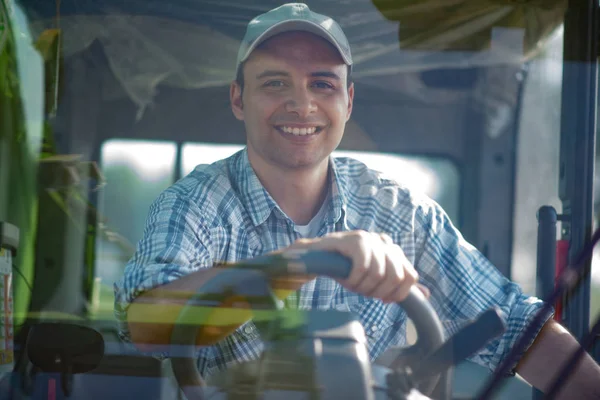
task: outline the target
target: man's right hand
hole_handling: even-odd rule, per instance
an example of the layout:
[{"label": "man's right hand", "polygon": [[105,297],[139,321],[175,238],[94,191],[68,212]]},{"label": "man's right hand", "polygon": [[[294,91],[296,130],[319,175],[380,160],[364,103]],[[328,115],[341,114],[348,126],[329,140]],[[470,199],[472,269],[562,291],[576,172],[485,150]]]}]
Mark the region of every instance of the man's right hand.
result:
[{"label": "man's right hand", "polygon": [[386,303],[399,302],[405,299],[413,285],[417,285],[427,298],[430,291],[425,287],[418,284],[418,275],[413,265],[409,262],[400,246],[396,245],[388,235],[361,231],[350,231],[348,232],[335,232],[319,238],[311,239],[301,239],[282,251],[299,249],[314,250],[322,250],[338,252],[352,260],[352,270],[350,276],[346,279],[336,279],[342,286],[349,290],[369,297],[378,298]]}]

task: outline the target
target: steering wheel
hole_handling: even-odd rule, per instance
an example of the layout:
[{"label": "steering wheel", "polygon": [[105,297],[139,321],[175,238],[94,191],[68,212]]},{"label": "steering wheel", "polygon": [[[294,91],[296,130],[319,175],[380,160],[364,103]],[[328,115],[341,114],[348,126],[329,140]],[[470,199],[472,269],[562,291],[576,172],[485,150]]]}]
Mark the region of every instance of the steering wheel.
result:
[{"label": "steering wheel", "polygon": [[[232,265],[232,269],[225,269],[202,288],[188,301],[180,313],[171,335],[171,343],[178,353],[171,358],[173,372],[179,386],[189,400],[197,400],[204,399],[203,388],[205,384],[197,366],[197,351],[196,340],[201,326],[188,323],[198,305],[215,305],[214,294],[227,290],[243,290],[248,297],[261,296],[266,300],[261,304],[251,303],[252,309],[279,308],[278,301],[273,294],[268,283],[269,278],[299,275],[316,275],[343,279],[349,277],[351,270],[351,263],[349,259],[337,253],[322,251],[296,251],[258,257]],[[400,364],[405,363],[404,367],[414,367],[419,358],[440,347],[444,341],[443,329],[435,311],[419,289],[413,287],[405,300],[399,303],[413,322],[418,336],[416,343],[403,351],[402,355],[411,354],[410,361],[402,360]],[[443,396],[449,397],[450,391],[450,373],[446,371],[420,382],[418,389],[424,393],[431,393],[438,382]],[[206,290],[207,286],[212,286],[212,290]]]}]

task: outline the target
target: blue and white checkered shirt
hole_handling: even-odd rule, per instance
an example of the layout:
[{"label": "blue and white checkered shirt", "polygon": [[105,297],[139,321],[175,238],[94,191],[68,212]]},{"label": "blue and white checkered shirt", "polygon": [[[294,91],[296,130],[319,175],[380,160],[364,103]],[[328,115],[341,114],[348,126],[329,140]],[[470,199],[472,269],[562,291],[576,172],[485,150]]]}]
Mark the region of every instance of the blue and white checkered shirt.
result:
[{"label": "blue and white checkered shirt", "polygon": [[[503,311],[507,326],[506,334],[492,341],[470,360],[493,370],[508,353],[522,331],[542,305],[540,300],[525,296],[516,284],[510,282],[478,251],[463,239],[440,206],[427,197],[413,193],[355,160],[347,158],[331,158],[330,195],[319,236],[335,231],[362,230],[386,233],[398,244],[419,272],[420,281],[431,290],[430,301],[437,312],[448,337],[488,308],[497,306]],[[175,280],[201,268],[208,268],[219,262],[231,263],[250,258],[288,246],[298,238],[293,222],[278,206],[261,184],[251,167],[245,149],[230,157],[210,165],[202,165],[162,193],[151,206],[143,237],[137,246],[137,251],[126,267],[124,277],[115,284],[115,313],[120,322],[120,332],[123,340],[130,341],[126,318],[127,307],[140,293]],[[351,293],[329,278],[320,277],[303,286],[299,293],[298,306],[302,309],[333,309],[348,310],[357,314],[366,331],[370,356],[373,361],[389,347],[406,343],[406,314],[399,306]],[[218,344],[200,350],[199,369],[205,377],[234,363],[257,358],[263,348],[255,326],[248,322]]]}]

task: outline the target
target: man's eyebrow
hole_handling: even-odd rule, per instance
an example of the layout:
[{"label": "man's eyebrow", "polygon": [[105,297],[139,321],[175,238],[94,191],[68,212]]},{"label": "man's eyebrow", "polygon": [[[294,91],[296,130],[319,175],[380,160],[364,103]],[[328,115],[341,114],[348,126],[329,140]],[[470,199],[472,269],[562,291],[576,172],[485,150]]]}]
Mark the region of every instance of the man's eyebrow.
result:
[{"label": "man's eyebrow", "polygon": [[[279,70],[265,70],[256,76],[256,79],[262,79],[272,77],[289,77],[290,75],[288,72]],[[333,72],[329,71],[317,71],[310,73],[310,77],[321,77],[330,78],[341,82],[341,77],[337,74]]]},{"label": "man's eyebrow", "polygon": [[266,70],[256,76],[256,79],[261,79],[269,77],[285,76],[289,78],[290,74],[284,71],[274,70]]},{"label": "man's eyebrow", "polygon": [[337,74],[333,72],[329,71],[318,71],[310,74],[312,78],[313,77],[324,77],[334,79],[334,80],[341,81],[341,77]]}]

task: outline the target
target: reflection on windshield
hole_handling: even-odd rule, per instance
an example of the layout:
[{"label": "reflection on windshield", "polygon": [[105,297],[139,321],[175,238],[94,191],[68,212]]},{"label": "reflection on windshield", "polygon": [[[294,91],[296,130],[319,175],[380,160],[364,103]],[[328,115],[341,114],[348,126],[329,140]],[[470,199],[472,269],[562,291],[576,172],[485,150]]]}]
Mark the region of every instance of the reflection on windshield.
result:
[{"label": "reflection on windshield", "polygon": [[[334,155],[354,157],[417,191],[426,193],[443,206],[457,226],[464,222],[466,235],[481,251],[491,248],[490,259],[532,295],[535,291],[536,210],[544,203],[561,210],[557,187],[562,67],[562,29],[545,41],[563,17],[563,3],[524,12],[521,4],[472,4],[473,14],[461,14],[460,7],[436,7],[437,0],[414,6],[414,2],[326,1],[310,2],[321,11],[336,16],[348,33],[355,57],[356,108],[352,122],[357,125],[352,144]],[[243,133],[232,117],[227,96],[240,39],[250,17],[269,8],[272,2],[208,1],[183,2],[131,1],[81,2],[70,0],[59,6],[62,41],[57,85],[61,88],[59,114],[45,122],[42,117],[44,85],[40,54],[30,45],[59,23],[55,2],[28,1],[17,14],[20,30],[30,32],[14,36],[24,44],[16,49],[26,125],[31,133],[25,136],[28,150],[36,160],[40,153],[42,122],[49,123],[47,133],[59,152],[99,164],[108,183],[91,202],[98,206],[99,224],[105,225],[110,235],[97,236],[93,264],[99,298],[93,301],[112,315],[114,298],[111,284],[120,278],[142,233],[149,206],[159,193],[199,164],[217,161],[239,150]],[[591,320],[600,312],[600,249],[596,250],[592,269]],[[69,248],[58,262],[65,277],[83,269],[78,250]],[[31,262],[24,276],[34,276],[35,243],[52,242],[31,228],[28,247],[21,249]],[[81,295],[81,283],[67,287],[61,283],[43,288],[57,298],[69,300]],[[0,186],[0,193],[18,193],[26,179],[35,184],[37,165],[32,174],[17,164],[16,188]],[[58,241],[70,244],[79,231],[70,227]],[[398,7],[391,15],[378,7],[384,3]],[[28,305],[29,296],[16,298],[24,310]],[[33,224],[38,223],[36,212],[25,211]],[[524,75],[520,69],[528,60],[530,71]],[[522,80],[527,79],[523,95],[519,91]],[[38,199],[33,193],[26,201],[36,203]],[[29,222],[18,224],[28,230]]]}]

